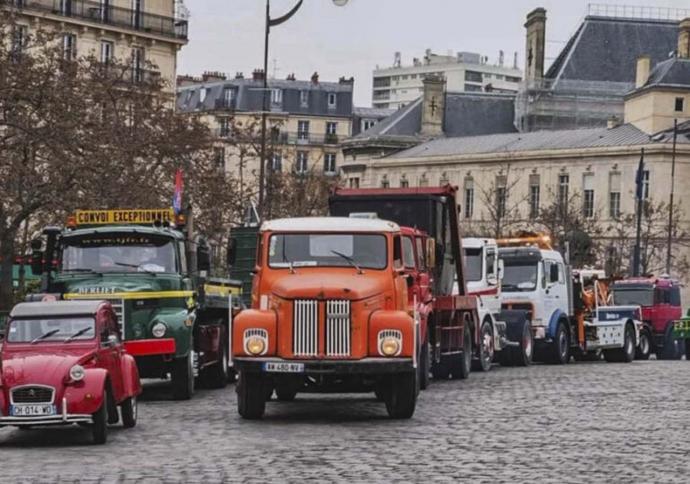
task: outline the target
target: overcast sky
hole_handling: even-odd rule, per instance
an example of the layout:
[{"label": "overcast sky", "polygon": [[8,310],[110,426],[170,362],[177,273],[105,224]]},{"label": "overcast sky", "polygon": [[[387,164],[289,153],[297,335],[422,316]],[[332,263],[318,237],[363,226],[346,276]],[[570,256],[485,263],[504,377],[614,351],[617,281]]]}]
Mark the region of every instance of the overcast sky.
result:
[{"label": "overcast sky", "polygon": [[[342,76],[355,76],[355,103],[359,106],[371,106],[371,72],[377,66],[391,66],[396,51],[401,51],[403,64],[411,64],[413,57],[422,57],[426,48],[440,54],[461,51],[477,52],[490,57],[490,63],[497,62],[499,50],[506,51],[506,63],[512,63],[513,52],[518,51],[520,68],[524,68],[524,17],[531,9],[541,6],[547,9],[547,58],[554,58],[587,13],[588,0],[352,0],[344,7],[335,7],[331,0],[304,0],[304,5],[290,21],[271,30],[269,61],[269,74],[282,78],[293,72],[300,79],[309,79],[314,71],[318,71],[322,80],[336,80]],[[177,73],[198,75],[207,70],[224,72],[233,75],[239,71],[247,76],[263,63],[263,45],[265,0],[184,0],[190,12],[189,44],[182,49]],[[689,0],[643,0],[641,5],[657,7],[690,8]],[[297,0],[271,0],[271,13],[274,18],[286,13]],[[635,0],[607,0],[607,5],[633,3]]]}]

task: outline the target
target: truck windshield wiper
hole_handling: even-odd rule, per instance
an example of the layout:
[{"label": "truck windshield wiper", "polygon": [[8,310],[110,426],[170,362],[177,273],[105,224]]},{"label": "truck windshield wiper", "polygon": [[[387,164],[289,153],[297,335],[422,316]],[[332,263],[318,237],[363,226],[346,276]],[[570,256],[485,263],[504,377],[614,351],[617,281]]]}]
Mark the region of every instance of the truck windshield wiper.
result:
[{"label": "truck windshield wiper", "polygon": [[129,267],[137,269],[139,271],[144,272],[148,274],[157,275],[157,273],[153,271],[144,269],[143,270],[142,265],[132,264],[117,261],[113,263],[117,266],[125,267]]},{"label": "truck windshield wiper", "polygon": [[54,335],[60,332],[60,328],[57,328],[49,331],[36,338],[31,341],[31,344],[35,344],[42,340]]},{"label": "truck windshield wiper", "polygon": [[363,273],[362,269],[359,267],[352,257],[346,255],[340,252],[335,250],[331,250],[332,253],[339,256],[348,262],[352,267],[356,269],[359,274]]},{"label": "truck windshield wiper", "polygon": [[101,273],[94,270],[95,269],[87,268],[72,268],[68,269],[63,269],[62,272],[77,272],[88,273],[99,274]]},{"label": "truck windshield wiper", "polygon": [[91,326],[83,328],[82,329],[74,333],[68,337],[62,342],[66,343],[69,342],[90,331],[93,330]]}]

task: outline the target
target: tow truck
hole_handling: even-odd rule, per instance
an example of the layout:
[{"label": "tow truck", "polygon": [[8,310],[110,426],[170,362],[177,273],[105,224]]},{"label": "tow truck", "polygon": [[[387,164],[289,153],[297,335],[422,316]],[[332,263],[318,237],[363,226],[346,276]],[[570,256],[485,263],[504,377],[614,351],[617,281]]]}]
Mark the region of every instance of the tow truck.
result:
[{"label": "tow truck", "polygon": [[229,362],[229,347],[230,295],[239,292],[238,284],[230,280],[211,277],[210,248],[204,237],[194,232],[193,223],[184,213],[176,215],[171,209],[80,210],[68,218],[66,227],[45,227],[40,238],[32,241],[32,271],[42,275],[40,294],[30,295],[30,300],[43,300],[47,297],[68,300],[108,300],[117,315],[120,334],[127,352],[134,356],[142,378],[166,378],[170,375],[173,396],[177,399],[189,399],[193,395],[196,377],[210,388],[224,387],[230,377]]},{"label": "tow truck", "polygon": [[571,355],[581,359],[596,358],[601,352],[607,361],[632,361],[642,325],[639,305],[610,305],[606,278],[603,271],[591,270],[572,270],[558,251],[554,250],[549,235],[535,235],[498,240],[499,255],[504,265],[502,308],[525,311],[531,324],[535,342],[535,359],[557,364],[569,363]]}]

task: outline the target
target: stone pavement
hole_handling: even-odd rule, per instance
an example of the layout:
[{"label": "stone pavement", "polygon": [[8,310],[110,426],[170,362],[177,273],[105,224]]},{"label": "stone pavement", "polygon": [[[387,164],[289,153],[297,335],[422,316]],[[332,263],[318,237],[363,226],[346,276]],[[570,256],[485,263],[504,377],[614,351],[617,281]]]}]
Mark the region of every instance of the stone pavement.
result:
[{"label": "stone pavement", "polygon": [[495,368],[487,374],[473,373],[468,381],[436,382],[421,395],[414,418],[407,421],[389,421],[383,405],[367,395],[299,395],[294,403],[269,402],[265,420],[256,422],[242,421],[237,414],[234,385],[224,390],[202,390],[189,402],[166,401],[164,385],[148,384],[140,406],[139,425],[131,431],[112,426],[106,446],[91,446],[88,432],[81,428],[28,430],[0,429],[0,482],[297,482],[424,482],[449,481],[498,482],[686,482],[690,481],[690,434],[688,424],[690,405],[690,362],[638,361],[631,364],[575,363],[563,367],[539,365],[529,368]]}]

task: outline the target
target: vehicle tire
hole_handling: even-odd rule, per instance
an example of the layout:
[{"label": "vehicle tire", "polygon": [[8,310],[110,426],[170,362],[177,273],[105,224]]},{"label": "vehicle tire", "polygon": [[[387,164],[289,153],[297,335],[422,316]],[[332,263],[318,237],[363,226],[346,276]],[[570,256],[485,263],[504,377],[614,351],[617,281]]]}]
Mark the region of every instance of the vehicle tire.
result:
[{"label": "vehicle tire", "polygon": [[633,361],[635,357],[635,335],[633,326],[628,322],[625,327],[624,340],[623,348],[619,348],[610,350],[604,350],[604,359],[608,362],[620,362],[629,363]]},{"label": "vehicle tire", "polygon": [[650,332],[644,329],[640,332],[639,341],[637,347],[635,351],[635,358],[639,360],[648,360],[651,353],[651,349],[652,341]]},{"label": "vehicle tire", "polygon": [[664,341],[661,351],[657,351],[657,358],[664,360],[678,360],[682,358],[681,344],[680,340],[673,339],[673,324],[668,324],[667,328],[665,332]]},{"label": "vehicle tire", "polygon": [[430,378],[429,379],[430,365],[430,350],[428,342],[423,342],[420,353],[418,366],[419,374],[419,381],[420,389],[424,390],[428,387]]},{"label": "vehicle tire", "polygon": [[[218,357],[218,361],[210,367],[204,369],[204,381],[209,388],[218,389],[226,387],[229,379],[228,356],[228,351],[223,343],[221,346],[221,351]],[[221,341],[223,340],[221,336]]]},{"label": "vehicle tire", "polygon": [[469,318],[464,321],[463,338],[463,350],[461,354],[451,356],[453,357],[450,369],[453,379],[466,379],[468,378],[472,368],[472,342],[470,324]]},{"label": "vehicle tire", "polygon": [[524,321],[522,327],[520,342],[519,346],[508,348],[511,359],[514,366],[521,366],[523,367],[531,365],[533,357],[534,344],[531,326],[529,321]]},{"label": "vehicle tire", "polygon": [[296,383],[290,379],[287,379],[282,381],[280,380],[276,381],[275,386],[275,390],[276,396],[278,401],[289,402],[294,400],[298,392],[298,387]]},{"label": "vehicle tire", "polygon": [[553,364],[567,364],[570,359],[570,355],[569,340],[566,327],[564,323],[560,321],[557,326],[554,341],[551,345],[549,362]]},{"label": "vehicle tire", "polygon": [[93,443],[99,445],[105,444],[107,441],[107,425],[108,413],[107,408],[108,404],[109,392],[104,388],[103,395],[103,402],[100,408],[92,415],[93,423],[91,427],[92,437]]},{"label": "vehicle tire", "polygon": [[138,414],[137,400],[136,396],[132,396],[124,401],[121,406],[121,410],[123,426],[125,428],[132,428],[136,426]]},{"label": "vehicle tire", "polygon": [[186,357],[180,358],[175,358],[172,363],[171,376],[172,390],[173,398],[176,400],[189,400],[193,396],[194,390],[193,356],[191,350]]},{"label": "vehicle tire", "polygon": [[240,372],[236,391],[237,391],[238,412],[242,418],[252,420],[259,419],[263,416],[265,411],[266,395],[264,380],[261,374],[257,373]]},{"label": "vehicle tire", "polygon": [[383,402],[387,401],[388,397],[388,391],[390,388],[390,382],[386,380],[382,380],[375,385],[374,389],[374,393],[377,401]]},{"label": "vehicle tire", "polygon": [[690,361],[690,339],[685,339],[684,342],[685,351],[686,361]]},{"label": "vehicle tire", "polygon": [[416,404],[418,383],[417,378],[418,373],[414,371],[412,372],[404,373],[393,375],[390,379],[390,391],[385,402],[387,411],[390,418],[397,419],[410,419],[414,413]]},{"label": "vehicle tire", "polygon": [[603,352],[602,350],[596,350],[592,351],[584,352],[579,349],[572,353],[574,358],[577,362],[596,361],[601,361]]},{"label": "vehicle tire", "polygon": [[488,321],[484,321],[481,326],[480,333],[478,358],[472,362],[472,370],[488,372],[491,368],[494,356],[494,338],[492,324]]},{"label": "vehicle tire", "polygon": [[451,371],[451,363],[449,355],[442,355],[439,362],[432,363],[431,371],[432,375],[435,380],[446,380],[450,377]]}]

